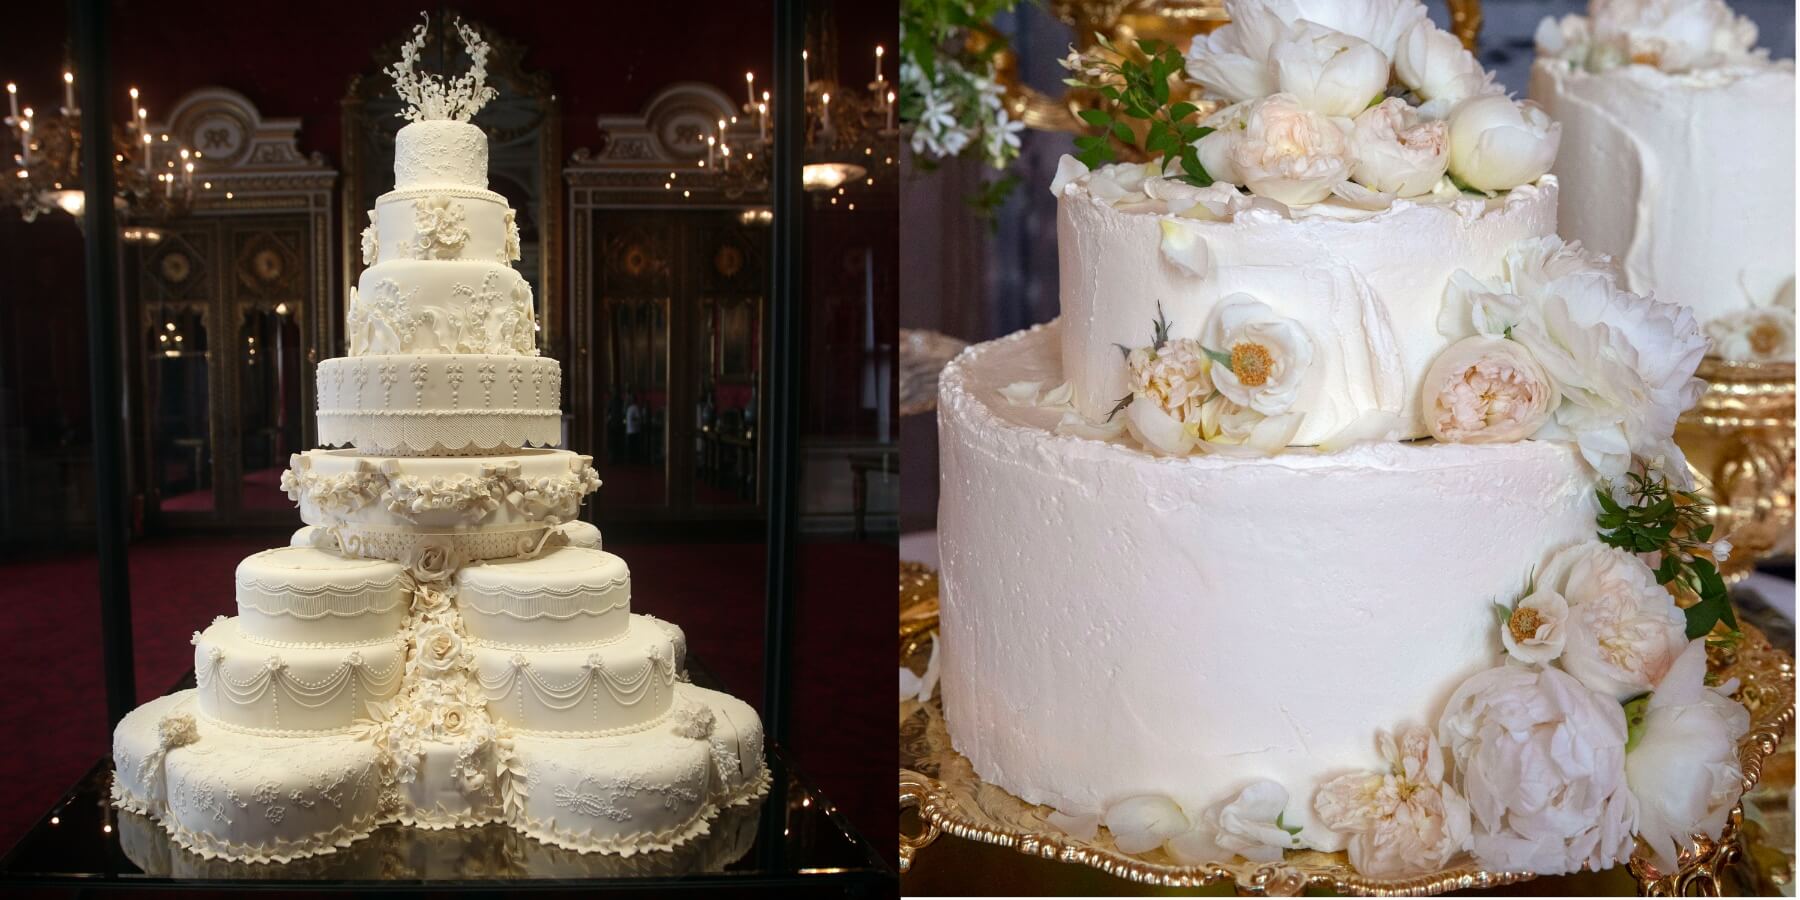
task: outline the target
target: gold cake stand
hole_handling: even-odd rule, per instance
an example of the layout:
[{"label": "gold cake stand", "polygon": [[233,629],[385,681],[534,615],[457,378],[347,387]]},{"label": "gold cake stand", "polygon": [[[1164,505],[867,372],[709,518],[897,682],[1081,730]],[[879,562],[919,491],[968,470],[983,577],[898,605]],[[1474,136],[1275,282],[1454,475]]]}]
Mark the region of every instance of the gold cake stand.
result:
[{"label": "gold cake stand", "polygon": [[[1528,872],[1488,872],[1468,865],[1402,880],[1371,879],[1354,872],[1343,853],[1290,852],[1278,863],[1222,861],[1197,866],[1175,864],[1159,851],[1139,857],[1120,853],[1104,833],[1084,842],[1048,824],[1049,807],[1031,805],[982,780],[953,748],[944,724],[940,697],[934,694],[929,704],[907,699],[900,705],[900,867],[909,874],[918,855],[944,835],[999,846],[1028,856],[1085,866],[1137,884],[1168,888],[1227,887],[1242,895],[1291,896],[1309,890],[1361,895],[1420,896],[1517,884],[1538,877]],[[1739,678],[1741,686],[1735,697],[1751,711],[1752,727],[1739,746],[1746,793],[1717,841],[1702,838],[1681,854],[1678,872],[1659,873],[1640,848],[1626,867],[1629,882],[1614,872],[1541,879],[1524,892],[1586,894],[1631,889],[1648,896],[1719,895],[1728,885],[1745,893],[1772,893],[1793,879],[1792,747],[1776,755],[1794,718],[1794,662],[1790,654],[1772,646],[1761,631],[1746,623],[1743,640],[1735,649],[1710,653],[1711,668],[1723,678]],[[928,639],[937,633],[938,585],[936,572],[921,564],[901,562],[899,582],[900,664],[922,672]],[[984,858],[981,879],[990,885],[1005,861]]]},{"label": "gold cake stand", "polygon": [[1678,421],[1676,435],[1702,494],[1714,503],[1715,532],[1731,540],[1735,547],[1721,574],[1734,580],[1748,573],[1757,561],[1774,556],[1791,556],[1794,551],[1795,507],[1795,364],[1734,362],[1708,357],[1696,373],[1709,384],[1701,400]]}]

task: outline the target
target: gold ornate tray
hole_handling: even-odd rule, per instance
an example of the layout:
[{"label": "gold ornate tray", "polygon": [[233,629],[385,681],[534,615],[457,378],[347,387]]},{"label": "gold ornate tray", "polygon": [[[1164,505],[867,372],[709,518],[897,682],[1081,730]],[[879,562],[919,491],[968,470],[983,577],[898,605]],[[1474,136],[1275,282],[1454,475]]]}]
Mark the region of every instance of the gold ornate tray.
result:
[{"label": "gold ornate tray", "polygon": [[[966,759],[954,751],[943,722],[941,700],[935,693],[929,703],[901,702],[899,796],[903,824],[916,816],[916,826],[899,834],[901,873],[909,872],[917,855],[944,834],[1006,847],[1031,856],[1088,866],[1133,882],[1170,887],[1199,887],[1227,883],[1242,895],[1292,896],[1308,889],[1377,896],[1420,896],[1503,886],[1537,877],[1529,872],[1485,872],[1469,866],[1402,880],[1370,879],[1355,873],[1343,853],[1291,852],[1276,864],[1235,861],[1191,866],[1162,861],[1161,853],[1137,857],[1119,852],[1104,833],[1084,842],[1046,823],[1050,808],[1032,805],[980,779]],[[1745,622],[1744,639],[1734,650],[1711,653],[1710,666],[1723,678],[1741,680],[1737,697],[1752,713],[1752,728],[1740,744],[1746,794],[1762,780],[1766,760],[1773,756],[1794,719],[1794,662],[1791,655],[1772,646],[1761,631]],[[1701,840],[1682,854],[1680,871],[1660,874],[1640,851],[1626,866],[1642,895],[1720,894],[1729,866],[1747,861],[1742,802],[1718,841]],[[927,639],[937,632],[937,575],[928,566],[900,563],[900,663],[922,672]],[[1791,878],[1791,855],[1776,878]]]}]

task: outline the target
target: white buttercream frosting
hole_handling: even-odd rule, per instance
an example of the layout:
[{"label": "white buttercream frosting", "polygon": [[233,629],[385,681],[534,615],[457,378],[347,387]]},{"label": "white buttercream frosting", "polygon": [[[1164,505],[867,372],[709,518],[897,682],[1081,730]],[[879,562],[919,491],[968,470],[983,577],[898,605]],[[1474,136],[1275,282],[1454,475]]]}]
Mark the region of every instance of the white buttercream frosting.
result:
[{"label": "white buttercream frosting", "polygon": [[1156,458],[1127,443],[1056,434],[1058,411],[1008,402],[1000,389],[1021,381],[1055,386],[1064,379],[1055,348],[1069,326],[1055,323],[971,349],[946,369],[940,384],[943,697],[953,743],[987,782],[1071,814],[1094,814],[1133,794],[1163,794],[1195,810],[1229,797],[1250,780],[1276,780],[1296,799],[1287,822],[1320,833],[1311,801],[1315,788],[1337,773],[1385,766],[1370,736],[1379,728],[1433,721],[1461,679],[1499,661],[1492,602],[1515,597],[1549,551],[1594,533],[1593,478],[1570,445],[1530,441],[1494,445],[1364,444],[1334,453],[1293,450],[1268,458]]},{"label": "white buttercream frosting", "polygon": [[1749,61],[1676,74],[1639,64],[1589,72],[1560,59],[1540,58],[1533,66],[1529,93],[1565,128],[1562,149],[1553,170],[1563,183],[1560,235],[1620,259],[1628,288],[1691,307],[1702,322],[1774,304],[1795,277],[1795,75],[1792,61]]},{"label": "white buttercream frosting", "polygon": [[[1314,345],[1314,360],[1292,409],[1305,415],[1293,444],[1318,445],[1372,415],[1387,413],[1399,421],[1394,438],[1413,438],[1426,434],[1420,415],[1420,386],[1430,364],[1448,342],[1436,325],[1450,275],[1460,270],[1482,278],[1498,274],[1505,251],[1517,241],[1555,232],[1557,180],[1551,176],[1490,199],[1466,193],[1395,200],[1379,212],[1330,201],[1290,210],[1260,199],[1226,211],[1223,220],[1196,218],[1162,211],[1193,201],[1115,204],[1121,193],[1113,177],[1096,172],[1057,185],[1063,361],[1079,412],[1099,420],[1130,390],[1118,347],[1146,346],[1161,303],[1175,338],[1196,338],[1217,303],[1234,294],[1246,294],[1303,326]],[[1205,246],[1206,269],[1200,273],[1168,261],[1162,246],[1166,222]]]}]

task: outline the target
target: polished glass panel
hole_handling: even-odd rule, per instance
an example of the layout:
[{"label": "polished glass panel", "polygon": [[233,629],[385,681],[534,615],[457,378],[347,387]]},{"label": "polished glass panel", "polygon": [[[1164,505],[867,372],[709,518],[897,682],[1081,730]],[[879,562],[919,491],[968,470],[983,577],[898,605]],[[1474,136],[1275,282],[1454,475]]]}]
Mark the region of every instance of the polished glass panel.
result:
[{"label": "polished glass panel", "polygon": [[287,466],[289,455],[301,450],[302,398],[302,363],[300,333],[293,311],[286,302],[267,307],[247,306],[241,312],[238,341],[238,436],[241,467],[239,503],[240,510],[291,510],[292,504],[280,487],[280,475]]},{"label": "polished glass panel", "polygon": [[209,511],[215,508],[210,417],[209,353],[205,309],[164,304],[146,316],[145,349],[149,379],[146,392],[151,440],[150,448],[152,481],[160,509],[167,512]]}]

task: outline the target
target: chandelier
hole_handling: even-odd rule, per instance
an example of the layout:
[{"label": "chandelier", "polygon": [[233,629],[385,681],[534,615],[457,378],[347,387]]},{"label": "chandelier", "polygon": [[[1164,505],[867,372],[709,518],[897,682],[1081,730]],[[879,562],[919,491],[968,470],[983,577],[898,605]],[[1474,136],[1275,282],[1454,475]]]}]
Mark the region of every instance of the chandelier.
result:
[{"label": "chandelier", "polygon": [[[81,222],[86,198],[81,186],[81,117],[75,104],[73,71],[63,72],[63,102],[56,113],[41,115],[32,106],[21,106],[17,83],[6,84],[9,113],[5,119],[4,140],[0,140],[0,159],[10,159],[12,172],[0,178],[0,200],[18,208],[25,221],[33,221],[41,214],[59,210]],[[139,90],[129,89],[131,115],[122,126],[110,128],[106,138],[112,143],[116,208],[132,223],[121,232],[127,241],[153,243],[162,236],[154,225],[185,214],[191,209],[195,193],[195,171],[202,154],[150,129],[147,110],[139,104]]]},{"label": "chandelier", "polygon": [[[873,187],[877,177],[891,177],[895,171],[898,143],[894,86],[881,71],[886,51],[879,45],[874,48],[874,79],[862,88],[844,88],[831,78],[813,79],[811,53],[802,50],[805,112],[803,130],[806,144],[803,157],[802,183],[805,191],[829,196],[834,206],[842,199],[855,209],[846,191],[856,186]],[[773,105],[769,91],[757,92],[755,72],[745,72],[745,99],[740,115],[718,120],[715,130],[705,136],[706,158],[696,160],[697,176],[730,198],[760,195],[768,192],[774,153]],[[683,196],[692,196],[681,184],[681,172],[671,171],[664,186],[667,191],[682,190]],[[748,211],[758,221],[767,221],[766,211]]]}]

